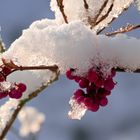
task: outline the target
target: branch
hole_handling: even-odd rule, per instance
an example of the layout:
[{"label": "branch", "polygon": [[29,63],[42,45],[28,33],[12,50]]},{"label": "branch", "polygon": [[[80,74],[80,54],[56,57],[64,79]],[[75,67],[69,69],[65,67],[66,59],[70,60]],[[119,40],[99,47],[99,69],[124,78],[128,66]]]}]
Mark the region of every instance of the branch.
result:
[{"label": "branch", "polygon": [[20,111],[26,103],[38,96],[41,92],[42,91],[50,84],[58,79],[59,74],[59,70],[57,69],[55,72],[53,71],[55,75],[56,76],[52,79],[50,79],[50,81],[45,85],[43,85],[38,89],[33,92],[25,99],[20,100],[16,110],[14,112],[12,116],[8,122],[7,123],[7,124],[3,130],[2,134],[0,136],[0,140],[3,140],[6,135],[14,122],[17,117],[17,115],[18,115]]},{"label": "branch", "polygon": [[122,27],[117,30],[113,32],[107,33],[104,35],[110,36],[117,35],[117,34],[129,32],[133,30],[138,29],[140,28],[140,23],[139,25],[135,25],[129,24],[125,27]]},{"label": "branch", "polygon": [[66,23],[68,23],[67,17],[64,11],[64,9],[63,0],[56,0],[57,2],[57,4],[59,8],[65,22]]},{"label": "branch", "polygon": [[4,65],[5,66],[11,69],[13,69],[12,73],[14,71],[21,70],[19,71],[28,70],[43,70],[47,69],[53,72],[56,72],[58,70],[58,66],[57,65],[49,66],[42,65],[38,66],[19,66],[15,64],[14,63],[11,59],[10,62],[5,62],[7,61],[3,58],[2,57],[2,61]]}]

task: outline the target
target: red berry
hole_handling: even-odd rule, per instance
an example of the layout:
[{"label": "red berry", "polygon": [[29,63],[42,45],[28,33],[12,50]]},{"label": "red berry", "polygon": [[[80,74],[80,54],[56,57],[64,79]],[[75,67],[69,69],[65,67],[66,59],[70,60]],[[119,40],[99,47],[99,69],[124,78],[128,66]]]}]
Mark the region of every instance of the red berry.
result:
[{"label": "red berry", "polygon": [[106,98],[101,98],[100,101],[100,105],[102,106],[106,106],[108,103],[108,99]]},{"label": "red berry", "polygon": [[104,84],[104,88],[109,91],[113,89],[115,85],[115,82],[114,84],[113,79],[107,79]]},{"label": "red berry", "polygon": [[12,98],[18,99],[22,97],[22,92],[21,92],[18,90],[14,89],[9,92],[9,96]]},{"label": "red berry", "polygon": [[81,80],[81,77],[77,76],[75,76],[75,81],[78,82]]},{"label": "red berry", "polygon": [[6,76],[10,74],[12,70],[11,69],[7,67],[3,67],[2,72],[3,70],[4,75],[6,75]]},{"label": "red berry", "polygon": [[87,77],[90,82],[95,82],[98,78],[98,76],[96,72],[92,70],[91,69],[88,73],[88,77]]},{"label": "red berry", "polygon": [[72,80],[76,77],[72,75],[73,70],[71,69],[67,71],[66,74],[67,78],[71,80]]},{"label": "red berry", "polygon": [[20,83],[16,86],[18,86],[18,88],[21,92],[25,92],[26,90],[26,85],[22,83]]},{"label": "red berry", "polygon": [[99,105],[94,103],[92,104],[91,105],[88,109],[94,112],[98,111],[99,109]]},{"label": "red berry", "polygon": [[80,97],[84,95],[84,91],[80,89],[76,90],[76,92],[74,94],[75,99],[76,98]]},{"label": "red berry", "polygon": [[90,82],[86,79],[84,78],[79,81],[79,85],[81,88],[85,88],[88,87],[89,83]]}]

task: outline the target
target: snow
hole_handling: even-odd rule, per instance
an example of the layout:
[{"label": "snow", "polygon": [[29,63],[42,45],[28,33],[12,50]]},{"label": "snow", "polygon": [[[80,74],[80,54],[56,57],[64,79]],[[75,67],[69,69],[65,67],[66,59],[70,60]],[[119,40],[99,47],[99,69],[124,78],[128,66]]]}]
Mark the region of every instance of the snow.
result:
[{"label": "snow", "polygon": [[[95,19],[99,12],[101,8],[105,1],[106,0],[86,0],[89,7],[90,8],[86,9],[84,7],[84,1],[80,0],[63,0],[64,9],[65,15],[66,15],[69,22],[76,20],[80,20],[84,22],[88,25],[89,24],[94,24]],[[104,8],[100,14],[100,15],[97,19],[97,23],[101,18],[102,17],[107,14],[109,8],[110,8],[112,4],[113,2],[113,7],[107,18],[106,18],[93,29],[96,31],[102,29],[108,25],[113,19],[118,17],[124,10],[125,9],[129,7],[130,5],[134,0],[108,0],[106,7],[104,7]],[[57,5],[57,4],[56,0],[51,0],[51,8],[53,12],[54,10],[56,21],[60,24],[64,23],[64,20],[60,11]],[[90,18],[90,23],[89,21]]]},{"label": "snow", "polygon": [[18,100],[17,100],[12,99],[8,100],[5,104],[0,107],[0,136],[7,123],[10,119],[12,116],[14,112],[14,109],[15,111],[19,102]]},{"label": "snow", "polygon": [[85,105],[81,103],[82,104],[77,103],[77,102],[72,96],[69,102],[69,103],[71,107],[71,109],[68,113],[69,118],[72,119],[76,119],[81,120],[81,119],[85,114],[87,110],[87,109]]},{"label": "snow", "polygon": [[[36,22],[32,25],[26,30],[24,30],[22,36],[14,42],[8,50],[2,55],[6,59],[17,59],[19,64],[19,65],[26,66],[31,65],[29,66],[38,65],[54,65],[56,64],[59,68],[61,73],[63,74],[70,68],[76,68],[77,74],[82,75],[86,73],[89,69],[93,67],[95,68],[101,65],[101,70],[106,74],[110,73],[111,68],[115,67],[123,68],[128,71],[133,71],[140,68],[140,54],[139,56],[140,48],[139,46],[140,40],[133,37],[129,37],[126,35],[121,34],[114,37],[108,37],[104,35],[97,35],[81,22],[79,21],[75,21],[68,24],[58,25],[54,24],[54,20],[48,22],[47,18],[45,24],[45,20]],[[37,78],[39,78],[38,74],[42,74],[42,78],[44,75],[44,73],[38,72],[33,72],[37,74]],[[50,74],[48,74],[49,79]],[[42,26],[41,24],[42,21]]]}]

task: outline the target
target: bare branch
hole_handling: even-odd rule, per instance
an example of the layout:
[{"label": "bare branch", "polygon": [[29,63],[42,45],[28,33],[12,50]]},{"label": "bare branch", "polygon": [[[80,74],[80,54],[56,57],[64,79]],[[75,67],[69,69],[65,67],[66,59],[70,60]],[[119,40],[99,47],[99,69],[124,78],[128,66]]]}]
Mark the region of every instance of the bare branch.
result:
[{"label": "bare branch", "polygon": [[57,2],[57,4],[64,19],[65,23],[68,23],[67,17],[64,11],[64,9],[63,0],[56,0]]},{"label": "bare branch", "polygon": [[140,28],[140,23],[139,25],[135,25],[129,24],[127,26],[119,28],[119,29],[113,32],[107,33],[104,35],[110,36],[117,35],[117,34],[129,32],[133,30],[138,29]]}]

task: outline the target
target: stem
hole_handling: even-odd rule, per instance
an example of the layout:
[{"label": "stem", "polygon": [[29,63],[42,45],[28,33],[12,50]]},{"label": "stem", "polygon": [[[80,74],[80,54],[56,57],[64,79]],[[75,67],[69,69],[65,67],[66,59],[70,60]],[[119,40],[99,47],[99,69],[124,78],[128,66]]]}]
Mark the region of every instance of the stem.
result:
[{"label": "stem", "polygon": [[129,24],[125,27],[122,27],[119,29],[113,32],[107,33],[104,35],[110,36],[117,35],[117,34],[129,32],[133,30],[138,29],[140,28],[140,24],[138,25],[134,25]]},{"label": "stem", "polygon": [[68,23],[67,17],[64,11],[64,9],[63,0],[56,0],[57,2],[57,4],[59,8],[65,22],[65,23],[69,24]]}]

